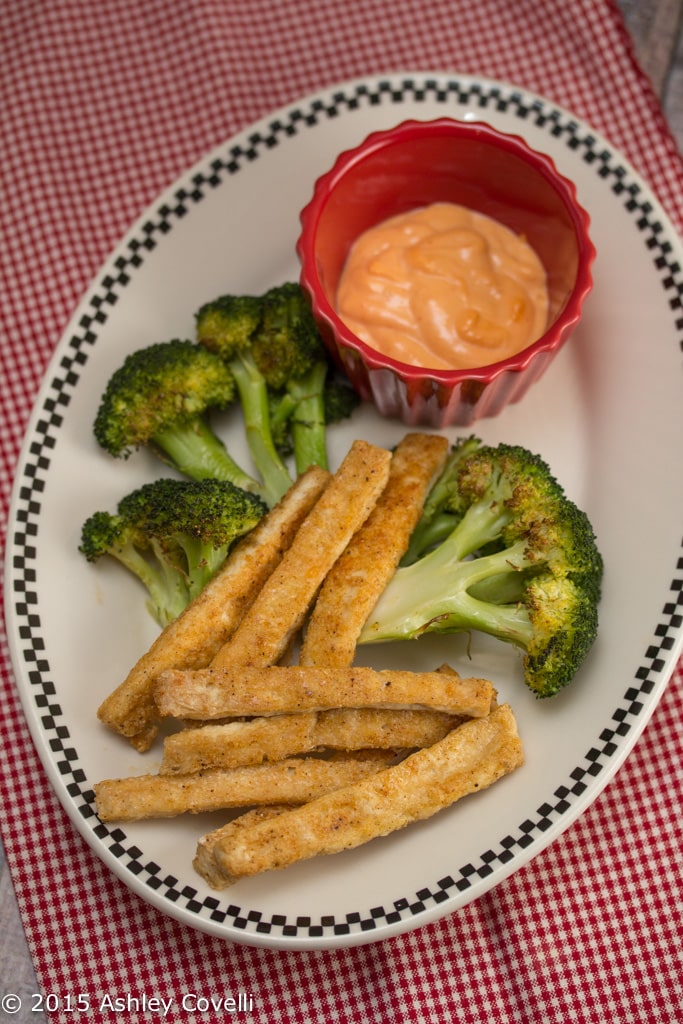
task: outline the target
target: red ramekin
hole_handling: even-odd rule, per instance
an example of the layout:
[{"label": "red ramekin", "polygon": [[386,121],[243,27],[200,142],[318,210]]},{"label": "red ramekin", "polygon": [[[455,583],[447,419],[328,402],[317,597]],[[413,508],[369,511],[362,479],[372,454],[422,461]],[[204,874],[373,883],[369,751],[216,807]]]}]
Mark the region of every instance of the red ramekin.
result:
[{"label": "red ramekin", "polygon": [[[539,378],[579,322],[584,300],[592,288],[592,264],[596,253],[589,236],[589,214],[578,204],[575,185],[559,173],[551,158],[530,148],[521,137],[500,132],[486,124],[444,118],[426,122],[406,121],[392,129],[371,134],[359,146],[340,154],[332,168],[317,180],[311,200],[301,213],[301,233],[296,246],[301,265],[300,283],[308,295],[324,341],[363,399],[372,401],[383,416],[399,418],[409,425],[444,426],[469,424],[480,418],[495,416],[509,403],[520,401],[531,384]],[[498,220],[528,241],[545,266],[550,306],[547,330],[539,339],[514,356],[475,369],[439,370],[410,365],[387,357],[363,342],[344,324],[335,311],[336,290],[348,252],[360,233],[391,216],[428,204],[443,201],[458,203]]]}]

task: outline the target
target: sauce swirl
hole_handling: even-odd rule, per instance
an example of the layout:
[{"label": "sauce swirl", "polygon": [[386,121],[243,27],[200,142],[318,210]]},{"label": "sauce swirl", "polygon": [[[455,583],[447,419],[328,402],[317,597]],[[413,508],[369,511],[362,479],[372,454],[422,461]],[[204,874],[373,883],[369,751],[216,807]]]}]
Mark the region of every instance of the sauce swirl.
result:
[{"label": "sauce swirl", "polygon": [[487,365],[521,351],[544,333],[547,322],[548,300],[544,268],[531,246],[507,227],[485,215],[452,203],[436,203],[392,217],[367,231],[354,244],[341,275],[336,302],[338,315],[359,338],[376,350],[405,363],[431,368],[464,369]]}]

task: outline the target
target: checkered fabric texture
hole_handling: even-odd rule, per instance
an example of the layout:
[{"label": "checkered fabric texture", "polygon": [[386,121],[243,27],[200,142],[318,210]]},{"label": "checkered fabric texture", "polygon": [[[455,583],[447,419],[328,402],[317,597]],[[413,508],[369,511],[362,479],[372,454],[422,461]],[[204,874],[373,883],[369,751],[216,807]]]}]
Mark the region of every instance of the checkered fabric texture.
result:
[{"label": "checkered fabric texture", "polygon": [[[683,173],[681,161],[649,84],[637,67],[617,9],[606,0],[432,0],[331,0],[317,4],[296,0],[156,0],[92,3],[88,0],[17,0],[0,10],[2,191],[0,390],[2,394],[0,481],[5,522],[13,474],[31,406],[46,365],[79,298],[115,244],[158,193],[213,147],[274,109],[338,81],[399,70],[428,69],[506,80],[548,97],[597,129],[624,154],[655,192],[678,230],[683,232]],[[158,993],[179,1000],[183,993],[249,992],[254,1006],[240,1018],[263,1022],[451,1022],[499,1024],[679,1024],[683,1018],[681,875],[683,773],[681,767],[683,671],[676,671],[650,723],[621,771],[588,811],[544,853],[477,902],[435,924],[375,945],[324,952],[285,952],[236,946],[179,924],[142,902],[109,872],[75,832],[51,791],[24,722],[2,640],[3,721],[2,834],[36,971],[45,991],[79,993]],[[54,1011],[51,1021],[112,1020],[112,1013],[93,1009],[86,1015]],[[208,1014],[189,1012],[166,1019],[205,1020]]]}]

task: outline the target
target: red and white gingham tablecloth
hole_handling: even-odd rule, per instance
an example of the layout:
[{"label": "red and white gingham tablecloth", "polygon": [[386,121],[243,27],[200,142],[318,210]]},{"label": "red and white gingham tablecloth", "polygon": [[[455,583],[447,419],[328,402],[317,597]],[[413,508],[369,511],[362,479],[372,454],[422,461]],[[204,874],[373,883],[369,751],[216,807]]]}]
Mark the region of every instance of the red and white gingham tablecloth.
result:
[{"label": "red and white gingham tablecloth", "polygon": [[[274,109],[338,81],[385,72],[420,69],[470,74],[517,83],[576,113],[620,149],[654,190],[679,232],[683,230],[683,169],[655,96],[636,64],[618,12],[608,0],[332,0],[316,4],[297,0],[108,0],[19,0],[0,5],[1,224],[2,392],[1,480],[4,517],[26,420],[47,363],[80,296],[118,240],[158,193],[213,147]],[[260,1022],[320,1022],[452,1021],[494,1024],[623,1024],[679,1024],[683,1021],[682,672],[676,671],[656,712],[625,765],[592,807],[550,848],[486,896],[440,922],[378,944],[324,952],[284,952],[233,945],[181,925],[145,904],[106,869],[76,833],[52,793],[22,719],[4,639],[2,649],[3,714],[2,835],[38,977],[46,992],[172,996],[242,991],[253,994],[253,1009],[234,1016]],[[111,1021],[115,1015],[94,1005],[88,1013],[54,1012],[53,1021]],[[184,1013],[175,1008],[166,1020],[212,1020],[207,1012]],[[156,1016],[130,1013],[129,1020]]]}]

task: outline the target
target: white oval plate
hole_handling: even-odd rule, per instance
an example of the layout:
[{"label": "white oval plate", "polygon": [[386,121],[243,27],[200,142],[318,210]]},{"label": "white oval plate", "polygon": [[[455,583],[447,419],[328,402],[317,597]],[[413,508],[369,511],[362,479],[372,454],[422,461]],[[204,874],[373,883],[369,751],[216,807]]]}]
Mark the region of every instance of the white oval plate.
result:
[{"label": "white oval plate", "polygon": [[[16,479],[7,554],[7,611],[14,667],[26,717],[48,776],[72,821],[100,858],[141,897],[181,922],[234,941],[283,948],[338,947],[383,939],[439,918],[473,901],[540,852],[582,813],[613,776],[646,725],[681,650],[681,544],[683,404],[681,364],[683,251],[673,228],[647,186],[609,143],[564,110],[513,86],[467,77],[411,73],[344,83],[279,111],[217,148],[160,197],[126,237],[97,276],[58,346],[32,415]],[[606,563],[599,639],[574,683],[550,702],[537,701],[523,685],[518,656],[506,645],[478,637],[461,637],[363,649],[362,660],[378,666],[432,667],[447,659],[465,674],[489,675],[515,711],[527,754],[526,765],[491,788],[422,823],[357,850],[247,880],[220,894],[208,889],[191,867],[197,837],[220,821],[220,814],[108,827],[95,817],[92,786],[99,779],[156,770],[159,750],[140,756],[96,721],[96,709],[156,635],[139,586],[119,565],[89,565],[78,552],[81,522],[95,509],[113,509],[121,495],[163,471],[147,452],[122,463],[107,459],[93,441],[92,423],[103,387],[126,353],[155,341],[192,335],[194,314],[201,303],[225,291],[260,291],[299,274],[295,251],[299,212],[310,197],[314,181],[340,153],[371,132],[406,119],[445,116],[489,122],[551,155],[590,213],[597,252],[594,288],[578,333],[521,403],[475,426],[484,441],[521,443],[544,456],[572,498],[591,516]],[[355,436],[391,447],[405,430],[366,407],[331,433],[332,460],[336,466]],[[246,457],[238,422],[227,417],[218,426],[239,458]]]}]

